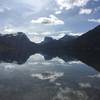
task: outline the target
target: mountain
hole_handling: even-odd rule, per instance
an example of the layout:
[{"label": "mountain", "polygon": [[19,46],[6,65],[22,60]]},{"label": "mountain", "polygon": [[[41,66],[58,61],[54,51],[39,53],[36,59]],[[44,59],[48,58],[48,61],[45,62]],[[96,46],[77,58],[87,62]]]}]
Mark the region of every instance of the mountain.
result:
[{"label": "mountain", "polygon": [[44,41],[41,43],[45,43],[52,42],[54,39],[50,37],[45,37]]},{"label": "mountain", "polygon": [[78,36],[65,35],[65,36],[59,39],[59,40],[63,42],[67,42],[72,41],[72,40],[77,38]]},{"label": "mountain", "polygon": [[44,41],[39,44],[40,48],[45,51],[49,51],[50,53],[50,49],[53,53],[53,51],[57,51],[56,52],[60,50],[64,50],[66,46],[70,44],[70,42],[77,38],[77,37],[72,36],[68,35],[66,35],[58,40],[54,39],[50,37],[45,37]]},{"label": "mountain", "polygon": [[81,49],[86,50],[100,50],[100,25],[91,30],[87,32],[81,36],[76,39],[73,44],[73,47],[77,49],[79,49],[83,50]]},{"label": "mountain", "polygon": [[19,32],[15,34],[12,34],[0,35],[0,51],[3,50],[12,50],[12,51],[16,50],[20,52],[23,51],[23,52],[32,51],[33,50],[34,52],[37,47],[37,45],[29,40],[26,35],[22,32]]},{"label": "mountain", "polygon": [[0,35],[0,52],[3,51],[1,52],[8,51],[12,51],[16,50],[18,52],[27,52],[32,53],[34,52],[39,53],[43,53],[43,54],[47,52],[51,53],[50,54],[54,53],[58,54],[56,53],[71,51],[75,51],[75,52],[91,50],[92,51],[96,50],[100,50],[100,25],[95,28],[78,37],[74,36],[76,37],[72,36],[66,35],[58,40],[54,39],[50,37],[45,37],[44,41],[38,44],[31,42],[25,34],[26,33],[21,32],[15,33],[17,34],[12,34]]},{"label": "mountain", "polygon": [[43,54],[46,54],[46,52],[50,54],[48,55],[52,54],[56,53],[55,54],[62,52],[67,52],[71,51],[79,53],[77,52],[83,52],[94,51],[92,52],[96,51],[100,51],[100,25],[98,26],[91,30],[87,32],[80,36],[76,37],[77,36],[72,36],[66,35],[58,40],[53,39],[49,37],[46,37],[43,42],[39,44],[39,48],[41,48],[39,52]]}]

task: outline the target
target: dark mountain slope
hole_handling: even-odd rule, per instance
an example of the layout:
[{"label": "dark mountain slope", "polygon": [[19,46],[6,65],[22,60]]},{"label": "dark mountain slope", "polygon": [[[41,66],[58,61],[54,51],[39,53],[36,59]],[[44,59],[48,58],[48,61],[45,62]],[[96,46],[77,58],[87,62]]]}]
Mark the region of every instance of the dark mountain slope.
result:
[{"label": "dark mountain slope", "polygon": [[1,49],[4,50],[8,50],[12,48],[12,50],[16,50],[20,52],[23,51],[24,52],[31,51],[35,51],[35,50],[37,47],[37,45],[29,40],[25,34],[21,32],[16,33],[18,34],[12,34],[0,35],[0,51]]},{"label": "dark mountain slope", "polygon": [[75,48],[82,49],[95,50],[100,50],[100,25],[95,28],[89,31],[76,39],[76,41],[74,41],[73,45]]}]

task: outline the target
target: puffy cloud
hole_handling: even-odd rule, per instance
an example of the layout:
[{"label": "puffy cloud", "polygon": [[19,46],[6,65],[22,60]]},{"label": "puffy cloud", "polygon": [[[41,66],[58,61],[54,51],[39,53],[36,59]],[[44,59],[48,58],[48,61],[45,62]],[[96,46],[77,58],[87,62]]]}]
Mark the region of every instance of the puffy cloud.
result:
[{"label": "puffy cloud", "polygon": [[64,9],[65,8],[67,10],[71,9],[75,7],[82,7],[86,5],[90,0],[56,0],[57,3],[60,7],[60,9]]},{"label": "puffy cloud", "polygon": [[32,74],[31,77],[40,79],[41,80],[50,80],[48,81],[53,82],[60,77],[61,77],[65,74],[64,73],[58,72],[47,72],[43,73],[37,74]]},{"label": "puffy cloud", "polygon": [[100,18],[96,19],[88,19],[89,23],[90,22],[100,23]]},{"label": "puffy cloud", "polygon": [[79,14],[91,14],[92,13],[92,9],[88,9],[84,8],[86,9],[83,8],[81,9],[80,10]]},{"label": "puffy cloud", "polygon": [[32,20],[31,23],[35,24],[39,24],[50,25],[60,25],[64,24],[64,21],[60,20],[60,19],[53,15],[48,16],[50,17],[41,17],[36,20]]}]

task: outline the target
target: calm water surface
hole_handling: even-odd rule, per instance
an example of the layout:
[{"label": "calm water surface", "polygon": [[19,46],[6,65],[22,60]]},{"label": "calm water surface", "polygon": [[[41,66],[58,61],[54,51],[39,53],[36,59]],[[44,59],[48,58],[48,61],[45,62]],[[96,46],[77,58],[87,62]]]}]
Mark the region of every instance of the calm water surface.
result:
[{"label": "calm water surface", "polygon": [[89,66],[82,62],[77,60],[73,60],[69,61],[66,62],[58,57],[54,58],[51,60],[44,60],[44,58],[43,56],[39,54],[34,54],[36,55],[31,56],[25,63],[20,65],[15,62],[11,63],[7,63],[1,62],[0,65],[0,100],[100,100],[100,75],[99,71],[96,71],[93,67]]}]

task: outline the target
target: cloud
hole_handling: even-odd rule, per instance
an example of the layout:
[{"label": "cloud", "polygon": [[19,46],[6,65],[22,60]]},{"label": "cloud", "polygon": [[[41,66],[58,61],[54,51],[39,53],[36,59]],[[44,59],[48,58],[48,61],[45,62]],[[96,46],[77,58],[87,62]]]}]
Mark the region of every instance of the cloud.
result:
[{"label": "cloud", "polygon": [[36,74],[32,74],[31,77],[36,78],[42,80],[50,80],[48,81],[53,82],[60,77],[61,77],[65,74],[64,73],[58,72],[43,72],[45,73]]},{"label": "cloud", "polygon": [[65,64],[65,61],[64,60],[59,58],[60,57],[55,57],[57,58],[54,58],[50,61],[54,62],[52,63],[57,62],[57,64]]},{"label": "cloud", "polygon": [[90,75],[87,77],[94,78],[100,78],[100,73],[94,75]]},{"label": "cloud", "polygon": [[85,33],[73,33],[71,32],[67,35],[76,36],[80,36],[84,34]]},{"label": "cloud", "polygon": [[68,10],[73,8],[76,7],[82,7],[86,5],[87,5],[87,3],[91,0],[56,0],[57,4],[59,5],[60,9],[64,9]]},{"label": "cloud", "polygon": [[0,13],[4,13],[6,11],[10,11],[12,9],[9,7],[1,7],[0,9]]},{"label": "cloud", "polygon": [[56,11],[55,14],[57,15],[62,13],[60,10],[58,11]]},{"label": "cloud", "polygon": [[35,24],[39,24],[50,25],[60,25],[64,24],[64,21],[60,20],[60,19],[53,15],[48,16],[50,17],[41,17],[36,20],[32,20],[31,23]]},{"label": "cloud", "polygon": [[39,43],[44,40],[45,37],[52,37],[52,38],[57,40],[65,36],[66,35],[74,36],[78,37],[76,36],[80,36],[85,33],[72,33],[72,32],[68,30],[69,31],[66,30],[64,31],[53,31],[49,32],[51,31],[39,32],[31,32],[29,33],[28,31],[27,35],[31,40],[32,41],[38,43]]},{"label": "cloud", "polygon": [[79,83],[79,86],[83,88],[91,88],[92,87],[90,83]]},{"label": "cloud", "polygon": [[91,14],[92,13],[92,9],[88,9],[84,8],[86,9],[83,8],[81,9],[80,10],[79,14]]},{"label": "cloud", "polygon": [[31,35],[30,39],[31,41],[37,43],[41,43],[44,39],[44,37],[36,36],[33,35],[33,38]]},{"label": "cloud", "polygon": [[60,34],[55,34],[51,36],[53,38],[58,40],[59,39],[65,36],[65,33],[58,33]]},{"label": "cloud", "polygon": [[11,33],[15,32],[14,29],[10,28],[5,28],[5,30],[4,31],[8,33]]},{"label": "cloud", "polygon": [[3,34],[6,33],[8,34],[15,33],[18,31],[13,27],[15,26],[9,25],[7,26],[5,26],[3,30]]},{"label": "cloud", "polygon": [[88,19],[89,22],[99,23],[100,25],[100,18],[96,19]]},{"label": "cloud", "polygon": [[9,65],[5,65],[5,69],[7,70],[8,69],[12,69],[16,67],[13,65],[7,64]]},{"label": "cloud", "polygon": [[82,62],[80,61],[72,61],[68,62],[68,64],[82,64]]},{"label": "cloud", "polygon": [[69,31],[62,31],[54,32],[56,31],[51,32],[53,31],[49,32],[48,31],[46,32],[37,32],[27,33],[29,38],[31,39],[31,41],[38,43],[42,42],[43,41],[45,37],[52,37],[53,39],[57,39],[57,40],[61,38],[66,35]]},{"label": "cloud", "polygon": [[2,67],[4,71],[11,72],[13,72],[16,68],[17,61],[16,63],[14,60],[13,64],[7,63],[3,63],[2,61],[0,67]]},{"label": "cloud", "polygon": [[60,89],[58,93],[53,99],[54,100],[88,100],[88,96],[85,91],[73,89],[68,87],[64,88],[66,89],[60,88]]}]

